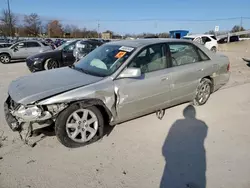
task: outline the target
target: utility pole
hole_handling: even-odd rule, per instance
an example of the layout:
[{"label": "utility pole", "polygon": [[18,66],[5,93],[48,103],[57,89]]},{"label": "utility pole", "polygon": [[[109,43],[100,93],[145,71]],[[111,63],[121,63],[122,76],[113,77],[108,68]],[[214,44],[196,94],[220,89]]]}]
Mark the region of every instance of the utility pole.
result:
[{"label": "utility pole", "polygon": [[240,26],[240,30],[242,30],[243,26],[243,20],[241,16]]},{"label": "utility pole", "polygon": [[100,38],[100,24],[98,20],[98,38]]},{"label": "utility pole", "polygon": [[9,24],[8,22],[9,26],[9,33],[11,37],[12,35],[12,20],[11,16],[10,5],[9,0],[7,0],[8,8],[8,16],[9,20],[8,18]]}]

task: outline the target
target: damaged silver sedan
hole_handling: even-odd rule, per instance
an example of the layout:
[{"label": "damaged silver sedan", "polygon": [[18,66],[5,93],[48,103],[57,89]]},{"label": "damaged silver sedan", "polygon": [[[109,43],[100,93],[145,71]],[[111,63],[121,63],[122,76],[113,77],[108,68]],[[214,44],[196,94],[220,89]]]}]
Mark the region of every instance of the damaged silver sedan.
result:
[{"label": "damaged silver sedan", "polygon": [[55,132],[58,139],[65,147],[79,147],[96,141],[104,135],[104,125],[114,125],[149,113],[156,112],[186,102],[192,101],[196,105],[202,105],[206,103],[211,93],[215,91],[228,82],[229,78],[229,61],[227,57],[222,55],[213,53],[202,46],[185,40],[163,39],[140,39],[138,40],[110,42],[101,46],[90,53],[73,66],[40,72],[19,78],[10,84],[8,92],[9,95],[4,105],[6,120],[13,131],[23,131],[25,122],[29,124],[33,130],[35,126],[42,127],[55,124]]}]

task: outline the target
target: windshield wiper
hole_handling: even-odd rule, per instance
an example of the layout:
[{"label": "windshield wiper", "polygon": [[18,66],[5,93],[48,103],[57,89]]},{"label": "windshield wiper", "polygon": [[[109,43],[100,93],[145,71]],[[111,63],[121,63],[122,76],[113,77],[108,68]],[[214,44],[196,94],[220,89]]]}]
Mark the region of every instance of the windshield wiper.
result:
[{"label": "windshield wiper", "polygon": [[73,64],[74,65],[70,65],[69,67],[78,71],[80,71],[86,74],[92,75],[93,76],[104,77],[104,76],[100,74],[94,73],[85,69],[77,67]]}]

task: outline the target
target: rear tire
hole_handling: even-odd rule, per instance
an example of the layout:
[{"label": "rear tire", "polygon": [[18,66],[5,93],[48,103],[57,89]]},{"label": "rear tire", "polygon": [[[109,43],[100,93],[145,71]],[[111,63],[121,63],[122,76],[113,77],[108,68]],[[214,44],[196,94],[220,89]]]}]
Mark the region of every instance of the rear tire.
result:
[{"label": "rear tire", "polygon": [[11,59],[11,57],[7,54],[1,54],[0,57],[0,62],[4,64],[10,63]]},{"label": "rear tire", "polygon": [[[97,107],[93,106],[84,107],[83,104],[72,104],[67,108],[60,113],[57,118],[55,124],[55,133],[60,143],[61,143],[65,146],[70,148],[74,148],[84,146],[92,143],[98,140],[103,137],[104,131],[104,120],[102,115],[100,111]],[[85,112],[88,115],[84,116]]]},{"label": "rear tire", "polygon": [[216,47],[212,47],[211,50],[212,52],[216,53],[217,52],[217,48]]},{"label": "rear tire", "polygon": [[203,78],[200,82],[197,88],[196,93],[195,99],[193,100],[193,104],[196,106],[200,106],[205,104],[209,98],[211,94],[212,90],[212,84],[211,80],[207,79],[208,78]]},{"label": "rear tire", "polygon": [[59,67],[59,63],[55,60],[51,58],[50,58],[46,60],[44,64],[44,69],[47,70],[54,69]]}]

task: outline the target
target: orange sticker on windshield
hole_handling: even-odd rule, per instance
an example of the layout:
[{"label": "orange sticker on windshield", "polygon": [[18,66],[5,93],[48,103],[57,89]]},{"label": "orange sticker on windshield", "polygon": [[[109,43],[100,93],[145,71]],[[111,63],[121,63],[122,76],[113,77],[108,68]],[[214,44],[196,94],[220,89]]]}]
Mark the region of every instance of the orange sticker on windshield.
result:
[{"label": "orange sticker on windshield", "polygon": [[116,58],[121,58],[127,53],[123,51],[121,51],[117,53],[115,57]]}]

